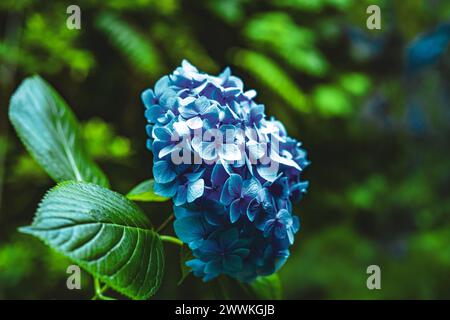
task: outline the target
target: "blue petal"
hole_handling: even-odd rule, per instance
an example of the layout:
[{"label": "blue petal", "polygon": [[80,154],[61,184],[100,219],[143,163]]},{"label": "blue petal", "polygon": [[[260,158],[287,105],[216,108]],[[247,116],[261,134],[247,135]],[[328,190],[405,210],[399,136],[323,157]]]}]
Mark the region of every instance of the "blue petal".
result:
[{"label": "blue petal", "polygon": [[204,276],[204,272],[205,264],[204,262],[198,259],[194,259],[192,260],[186,261],[185,265],[192,269],[193,272],[195,276],[201,277]]},{"label": "blue petal", "polygon": [[171,141],[172,135],[171,131],[168,129],[164,127],[155,127],[153,131],[153,134],[156,139],[163,141]]},{"label": "blue petal", "polygon": [[176,194],[173,199],[174,205],[179,206],[185,204],[187,199],[187,190],[186,186],[182,185],[183,186],[178,186],[177,191],[176,189]]},{"label": "blue petal", "polygon": [[211,181],[213,186],[223,186],[225,182],[229,176],[227,172],[225,170],[221,162],[217,162],[214,167],[211,176]]},{"label": "blue petal", "polygon": [[190,208],[179,206],[173,206],[173,208],[174,214],[177,219],[180,219],[188,217],[195,217],[200,215],[202,213],[199,211],[191,210]]},{"label": "blue petal", "polygon": [[298,232],[298,231],[300,228],[300,221],[298,217],[297,216],[293,216],[292,219],[293,222],[292,227],[294,233]]},{"label": "blue petal", "polygon": [[194,201],[196,199],[202,196],[204,191],[204,181],[203,179],[199,179],[198,181],[192,182],[188,184],[187,193],[187,201],[190,203]]},{"label": "blue petal", "polygon": [[243,182],[242,191],[242,195],[246,198],[252,199],[256,197],[262,188],[262,187],[259,181],[255,178],[250,179]]},{"label": "blue petal", "polygon": [[223,268],[225,272],[234,273],[240,271],[242,268],[242,258],[236,255],[228,255],[224,258],[223,263]]},{"label": "blue petal", "polygon": [[279,166],[277,165],[272,166],[270,165],[266,166],[260,165],[257,166],[257,171],[260,176],[264,179],[272,182],[276,180],[278,173]]},{"label": "blue petal", "polygon": [[224,249],[229,246],[228,245],[237,241],[239,237],[239,232],[237,228],[234,227],[224,232],[220,233],[219,240],[220,244],[223,249]]},{"label": "blue petal", "polygon": [[241,204],[242,206],[240,199],[236,199],[231,203],[230,210],[230,219],[231,223],[234,223],[239,220],[242,210]]},{"label": "blue petal", "polygon": [[179,136],[180,137],[182,137],[190,135],[190,131],[188,125],[183,121],[179,121],[173,124],[175,131]]},{"label": "blue petal", "polygon": [[154,177],[156,182],[161,183],[167,183],[173,181],[176,177],[177,176],[171,165],[166,161],[158,161],[154,163],[153,170]]},{"label": "blue petal", "polygon": [[241,256],[239,257],[244,257],[248,256],[249,252],[250,254],[250,249],[246,248],[241,248],[233,250],[233,254],[236,255]]},{"label": "blue petal", "polygon": [[154,184],[154,191],[156,194],[161,196],[170,198],[174,196],[177,190],[178,184],[177,185],[176,181],[173,181],[165,184],[163,184],[156,182]]},{"label": "blue petal", "polygon": [[199,129],[203,127],[203,121],[198,115],[187,120],[186,123],[189,128],[194,130]]},{"label": "blue petal", "polygon": [[200,144],[199,153],[200,157],[205,160],[207,161],[211,161],[216,159],[218,154],[214,142],[201,142]]},{"label": "blue petal", "polygon": [[277,214],[277,218],[282,221],[287,221],[292,219],[292,217],[288,210],[284,209],[281,209]]},{"label": "blue petal", "polygon": [[208,279],[211,279],[219,275],[222,271],[222,265],[221,260],[217,259],[218,260],[211,261],[206,264],[204,271],[208,276],[207,280]]},{"label": "blue petal", "polygon": [[219,119],[219,115],[220,111],[218,107],[214,105],[212,105],[204,112],[203,117],[208,120],[210,124],[216,124]]},{"label": "blue petal", "polygon": [[253,222],[256,216],[261,210],[261,206],[256,198],[252,200],[251,201],[247,208],[247,216],[249,220],[249,221]]},{"label": "blue petal", "polygon": [[221,148],[219,148],[219,156],[223,159],[227,161],[237,161],[242,159],[242,155],[238,145],[229,143],[221,144]]},{"label": "blue petal", "polygon": [[275,237],[279,239],[283,239],[286,238],[287,232],[286,233],[286,229],[283,225],[279,224],[274,227],[274,231]]},{"label": "blue petal", "polygon": [[231,174],[228,180],[227,179],[228,185],[228,191],[231,196],[235,199],[240,197],[241,195],[242,185],[243,183],[242,178],[240,175],[236,174]]},{"label": "blue petal", "polygon": [[141,99],[145,106],[148,108],[155,104],[155,95],[153,91],[154,90],[148,89],[144,91],[143,91],[141,95]]},{"label": "blue petal", "polygon": [[180,146],[174,145],[167,145],[161,149],[157,148],[155,149],[159,149],[158,156],[158,158],[162,159],[163,158],[168,155],[174,152],[175,151],[180,150]]},{"label": "blue petal", "polygon": [[155,91],[156,95],[161,95],[164,93],[165,89],[169,87],[170,81],[169,77],[168,76],[164,76],[156,82],[155,87]]},{"label": "blue petal", "polygon": [[201,217],[185,217],[187,218],[176,219],[174,223],[174,229],[177,236],[179,238],[185,243],[189,244],[194,241],[202,240],[206,234],[204,226]]},{"label": "blue petal", "polygon": [[153,123],[157,123],[159,118],[166,113],[166,110],[161,107],[162,106],[156,105],[154,105],[150,107],[145,111],[145,116],[149,121]]},{"label": "blue petal", "polygon": [[203,174],[205,171],[205,169],[203,169],[196,172],[190,173],[185,174],[185,176],[188,180],[190,182],[194,182],[201,178]]},{"label": "blue petal", "polygon": [[208,99],[205,97],[203,96],[199,98],[193,103],[195,104],[195,108],[198,112],[199,114],[203,114],[207,109],[210,105],[210,103]]}]

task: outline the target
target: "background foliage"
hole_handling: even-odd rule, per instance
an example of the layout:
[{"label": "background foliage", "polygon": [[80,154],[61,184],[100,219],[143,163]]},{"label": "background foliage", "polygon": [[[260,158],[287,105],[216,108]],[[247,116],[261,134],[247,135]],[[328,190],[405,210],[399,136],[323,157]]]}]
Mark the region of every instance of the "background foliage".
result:
[{"label": "background foliage", "polygon": [[[266,105],[266,112],[284,122],[290,134],[303,141],[312,162],[305,175],[312,185],[305,199],[294,211],[301,216],[302,229],[292,250],[292,256],[279,273],[284,298],[450,298],[450,154],[447,148],[450,130],[450,57],[447,49],[450,37],[450,3],[444,0],[376,1],[337,0],[213,0],[209,1],[153,0],[77,0],[82,12],[82,28],[78,31],[66,29],[66,8],[72,1],[6,0],[0,4],[0,298],[88,298],[93,294],[89,276],[83,276],[82,291],[68,291],[65,286],[67,261],[33,238],[17,234],[17,227],[30,223],[38,202],[53,183],[26,152],[7,120],[7,108],[11,94],[23,78],[38,72],[50,82],[70,105],[82,123],[80,130],[85,148],[107,174],[114,189],[125,193],[135,185],[151,176],[151,155],[145,148],[145,121],[139,95],[142,90],[153,85],[156,79],[172,70],[185,58],[206,72],[217,73],[227,65],[259,94],[257,100]],[[175,248],[166,247],[166,276],[155,298],[212,298],[216,296],[246,297],[246,290],[224,279],[208,285],[189,275],[180,285],[179,251]],[[140,205],[156,226],[172,212],[168,202]],[[375,3],[382,7],[382,30],[369,31],[365,27],[367,5]],[[366,287],[366,267],[372,264],[380,265],[382,272],[382,291],[369,291]],[[268,292],[267,297],[280,298]]]}]

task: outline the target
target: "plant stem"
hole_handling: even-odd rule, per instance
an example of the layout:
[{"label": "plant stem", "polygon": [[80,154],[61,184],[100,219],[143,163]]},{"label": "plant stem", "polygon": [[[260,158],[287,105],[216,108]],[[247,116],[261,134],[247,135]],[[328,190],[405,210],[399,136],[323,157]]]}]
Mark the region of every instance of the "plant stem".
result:
[{"label": "plant stem", "polygon": [[178,238],[166,235],[160,235],[160,239],[163,241],[168,242],[175,244],[179,246],[183,246],[183,242],[179,239]]},{"label": "plant stem", "polygon": [[174,218],[174,214],[172,213],[157,229],[156,232],[158,233],[164,229],[170,222]]},{"label": "plant stem", "polygon": [[98,300],[96,299],[103,300],[116,300],[115,298],[109,297],[102,294],[110,287],[108,285],[104,285],[102,288],[98,278],[94,277],[94,280],[95,294],[92,298],[91,300]]}]

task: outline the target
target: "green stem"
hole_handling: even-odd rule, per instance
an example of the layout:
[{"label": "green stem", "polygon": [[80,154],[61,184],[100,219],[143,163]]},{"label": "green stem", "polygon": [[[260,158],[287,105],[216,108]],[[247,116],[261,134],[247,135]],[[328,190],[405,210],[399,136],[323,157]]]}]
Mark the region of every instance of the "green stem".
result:
[{"label": "green stem", "polygon": [[158,233],[163,230],[174,217],[174,214],[171,214],[158,228],[156,231]]},{"label": "green stem", "polygon": [[163,241],[175,244],[179,246],[183,246],[183,242],[179,239],[178,238],[166,235],[160,235],[160,239]]},{"label": "green stem", "polygon": [[96,299],[103,300],[117,300],[113,298],[103,295],[103,294],[109,287],[108,285],[104,285],[102,288],[98,278],[94,277],[94,280],[95,294],[92,298],[91,300],[98,300]]}]

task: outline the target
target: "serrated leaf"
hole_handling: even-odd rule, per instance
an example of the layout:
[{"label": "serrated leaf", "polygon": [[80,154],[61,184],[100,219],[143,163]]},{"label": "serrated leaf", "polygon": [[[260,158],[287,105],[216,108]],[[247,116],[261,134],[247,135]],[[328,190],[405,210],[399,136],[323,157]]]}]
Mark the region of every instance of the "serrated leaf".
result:
[{"label": "serrated leaf", "polygon": [[54,180],[58,182],[72,180],[91,182],[107,187],[109,184],[106,177],[103,173],[88,156],[83,147],[83,143],[79,132],[78,123],[73,113],[59,94],[38,75],[25,79],[11,98],[9,112],[9,117],[18,135],[27,149],[35,159]]},{"label": "serrated leaf", "polygon": [[262,299],[271,300],[277,300],[282,299],[282,295],[281,284],[278,274],[275,273],[269,276],[259,277],[254,281],[250,285],[252,290],[258,298]]},{"label": "serrated leaf", "polygon": [[128,199],[136,201],[155,202],[163,202],[169,200],[169,198],[162,197],[158,195],[154,192],[153,185],[154,187],[154,181],[153,179],[149,179],[142,182],[136,186],[126,195]]},{"label": "serrated leaf", "polygon": [[82,182],[68,181],[59,184],[47,193],[39,207],[32,225],[28,227],[21,228],[20,231],[36,236],[57,251],[67,257],[105,283],[122,294],[135,299],[146,299],[155,293],[160,285],[164,268],[164,254],[162,244],[158,234],[152,230],[148,220],[135,204],[119,194],[94,184]]}]

